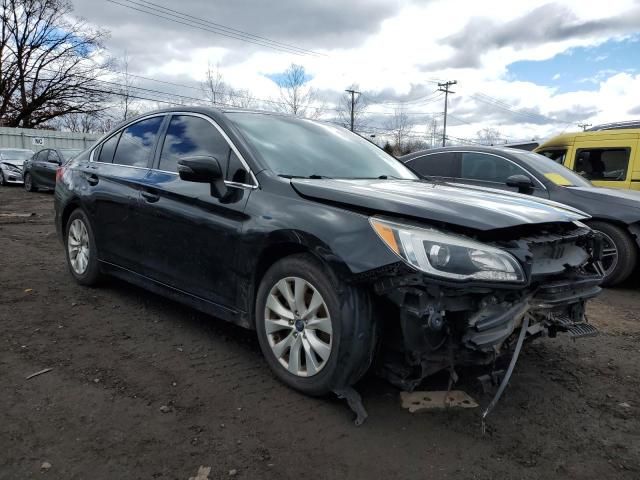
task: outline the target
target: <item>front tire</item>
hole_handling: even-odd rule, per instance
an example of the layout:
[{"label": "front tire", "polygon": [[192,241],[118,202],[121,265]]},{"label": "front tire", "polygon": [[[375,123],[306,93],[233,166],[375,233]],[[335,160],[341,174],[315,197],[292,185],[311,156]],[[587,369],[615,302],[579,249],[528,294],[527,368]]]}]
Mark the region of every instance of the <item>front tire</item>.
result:
[{"label": "front tire", "polygon": [[30,173],[26,173],[24,177],[24,186],[25,190],[29,192],[33,192],[37,190],[37,188],[33,181],[32,175]]},{"label": "front tire", "polygon": [[67,222],[65,230],[65,247],[67,262],[70,272],[76,281],[81,285],[90,286],[94,285],[99,281],[100,273],[95,238],[88,218],[84,211],[80,209],[76,209],[71,214]]},{"label": "front tire", "polygon": [[599,221],[593,221],[588,223],[592,229],[602,234],[604,242],[602,263],[605,270],[605,275],[602,286],[614,286],[622,282],[628,278],[634,270],[636,266],[638,253],[636,244],[627,232],[622,228],[618,226],[607,222]]},{"label": "front tire", "polygon": [[0,171],[0,186],[5,186],[5,181],[4,175],[1,169]]},{"label": "front tire", "polygon": [[376,332],[369,295],[365,290],[346,284],[338,279],[329,269],[308,253],[287,257],[277,262],[265,273],[258,290],[255,314],[255,324],[261,349],[266,360],[275,375],[285,384],[308,395],[322,395],[352,385],[364,375],[372,362]]}]

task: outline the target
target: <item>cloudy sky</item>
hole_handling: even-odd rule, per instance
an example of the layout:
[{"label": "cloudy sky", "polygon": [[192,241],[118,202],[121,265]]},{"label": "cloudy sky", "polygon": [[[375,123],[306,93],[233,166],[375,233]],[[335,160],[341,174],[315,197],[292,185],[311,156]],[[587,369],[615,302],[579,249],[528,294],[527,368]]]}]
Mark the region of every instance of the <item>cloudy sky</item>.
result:
[{"label": "cloudy sky", "polygon": [[[415,122],[414,135],[423,135],[430,117],[442,118],[443,98],[437,91],[437,81],[456,80],[455,94],[450,96],[449,134],[453,137],[474,138],[478,130],[487,127],[498,129],[505,140],[544,138],[563,131],[578,130],[577,124],[640,118],[640,0],[615,0],[599,1],[569,0],[550,3],[530,0],[507,1],[435,0],[180,0],[74,0],[75,12],[91,23],[111,32],[107,51],[116,58],[128,54],[131,73],[180,84],[184,87],[138,79],[138,86],[200,98],[197,86],[204,78],[208,63],[218,65],[227,82],[235,87],[249,89],[257,98],[278,98],[278,87],[273,80],[293,62],[304,66],[309,76],[309,84],[321,92],[329,107],[350,84],[358,84],[370,103],[371,128],[381,128],[402,104]],[[238,31],[249,33],[252,43],[237,39]],[[212,32],[224,27],[227,37]]]}]

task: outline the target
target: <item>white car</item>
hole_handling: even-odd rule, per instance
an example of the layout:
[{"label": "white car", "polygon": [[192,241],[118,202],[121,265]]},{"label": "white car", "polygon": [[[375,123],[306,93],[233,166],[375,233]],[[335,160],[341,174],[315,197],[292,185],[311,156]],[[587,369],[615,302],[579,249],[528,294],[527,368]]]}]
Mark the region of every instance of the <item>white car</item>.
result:
[{"label": "white car", "polygon": [[34,155],[34,151],[28,149],[6,148],[0,148],[0,185],[13,184],[23,184],[23,165],[24,161],[30,158]]}]

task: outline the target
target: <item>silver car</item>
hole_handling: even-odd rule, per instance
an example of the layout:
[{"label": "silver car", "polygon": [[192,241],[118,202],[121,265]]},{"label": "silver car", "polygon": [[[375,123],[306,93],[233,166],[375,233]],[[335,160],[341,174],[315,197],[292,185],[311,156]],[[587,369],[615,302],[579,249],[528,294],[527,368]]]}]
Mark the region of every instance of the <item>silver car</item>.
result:
[{"label": "silver car", "polygon": [[0,185],[12,184],[23,184],[23,165],[24,161],[30,158],[34,155],[33,151],[28,149],[6,148],[0,148]]}]

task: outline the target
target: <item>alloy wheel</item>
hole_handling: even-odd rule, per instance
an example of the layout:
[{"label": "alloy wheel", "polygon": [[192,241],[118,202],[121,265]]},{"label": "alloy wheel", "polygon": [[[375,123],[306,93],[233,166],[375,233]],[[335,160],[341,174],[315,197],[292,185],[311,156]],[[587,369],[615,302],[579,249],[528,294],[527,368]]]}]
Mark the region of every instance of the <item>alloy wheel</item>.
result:
[{"label": "alloy wheel", "polygon": [[90,251],[88,229],[82,220],[77,218],[72,221],[68,231],[67,245],[70,264],[74,272],[79,275],[83,275],[88,267]]},{"label": "alloy wheel", "polygon": [[25,188],[27,191],[31,191],[32,187],[32,178],[30,174],[27,174],[24,178],[24,184]]},{"label": "alloy wheel", "polygon": [[333,334],[331,320],[327,305],[318,290],[308,281],[298,277],[286,277],[277,282],[269,293],[265,307],[265,329],[271,350],[282,366],[292,374],[301,377],[310,377],[320,372],[327,363],[331,354]]},{"label": "alloy wheel", "polygon": [[602,259],[601,261],[605,276],[610,275],[616,267],[618,263],[619,257],[618,250],[612,238],[608,235],[601,231],[597,232],[602,236],[603,240]]}]

